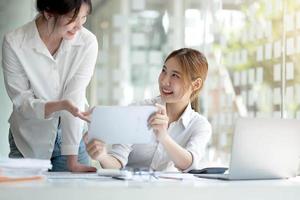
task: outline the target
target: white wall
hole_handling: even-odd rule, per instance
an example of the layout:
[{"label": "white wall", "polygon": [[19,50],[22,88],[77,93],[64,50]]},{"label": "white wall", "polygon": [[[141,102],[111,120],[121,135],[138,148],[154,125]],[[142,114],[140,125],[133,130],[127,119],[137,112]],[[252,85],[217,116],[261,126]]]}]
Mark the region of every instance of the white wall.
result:
[{"label": "white wall", "polygon": [[[33,19],[35,12],[35,0],[0,0],[0,46],[1,44],[0,53],[0,61],[2,58],[2,47],[3,37],[5,33],[18,27]],[[7,121],[9,117],[10,113],[12,109],[12,105],[8,97],[5,89],[3,77],[2,66],[1,66],[0,69],[0,156],[7,156],[9,151],[8,139],[8,135],[9,125]],[[2,61],[1,61],[0,66],[2,65]]]}]

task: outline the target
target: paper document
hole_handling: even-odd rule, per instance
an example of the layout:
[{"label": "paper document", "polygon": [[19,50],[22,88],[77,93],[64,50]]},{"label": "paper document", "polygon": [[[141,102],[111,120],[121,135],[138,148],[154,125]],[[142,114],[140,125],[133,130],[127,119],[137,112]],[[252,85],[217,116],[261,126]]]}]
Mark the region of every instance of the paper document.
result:
[{"label": "paper document", "polygon": [[81,173],[63,172],[47,172],[43,174],[49,179],[107,179],[111,177],[103,177],[97,175],[99,174],[95,173]]},{"label": "paper document", "polygon": [[164,172],[156,174],[156,176],[160,179],[178,180],[195,180],[195,176],[193,174],[185,173],[175,173],[177,172],[171,173],[167,173],[169,172],[163,173]]},{"label": "paper document", "polygon": [[24,181],[39,180],[44,178],[43,174],[42,173],[51,169],[52,165],[51,166],[50,160],[30,159],[24,158],[17,159],[5,158],[0,158],[0,182],[9,182]]}]

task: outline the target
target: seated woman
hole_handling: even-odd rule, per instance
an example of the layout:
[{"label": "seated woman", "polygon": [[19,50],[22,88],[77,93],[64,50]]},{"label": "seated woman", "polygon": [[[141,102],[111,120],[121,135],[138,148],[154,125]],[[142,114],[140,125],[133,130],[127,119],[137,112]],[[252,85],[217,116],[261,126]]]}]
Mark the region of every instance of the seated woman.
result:
[{"label": "seated woman", "polygon": [[198,99],[199,93],[207,76],[208,66],[207,60],[203,54],[196,50],[187,48],[183,48],[172,52],[166,59],[163,67],[158,79],[159,84],[160,96],[142,103],[143,105],[152,104],[157,105],[158,111],[149,118],[148,123],[153,129],[156,138],[156,142],[151,144],[143,144],[125,145],[119,144],[113,145],[111,151],[107,151],[105,143],[99,140],[92,140],[87,145],[87,149],[88,153],[93,159],[98,160],[103,168],[121,168],[125,167],[140,168],[146,168],[154,170],[174,170],[174,166],[180,171],[188,171],[192,169],[199,168],[199,161],[203,158],[207,144],[211,135],[211,127],[206,118],[198,113]]}]

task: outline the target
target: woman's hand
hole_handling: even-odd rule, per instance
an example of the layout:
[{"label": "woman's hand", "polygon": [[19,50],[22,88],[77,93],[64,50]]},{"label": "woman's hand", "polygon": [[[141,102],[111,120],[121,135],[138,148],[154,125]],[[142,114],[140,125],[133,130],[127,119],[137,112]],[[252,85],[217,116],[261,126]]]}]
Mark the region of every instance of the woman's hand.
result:
[{"label": "woman's hand", "polygon": [[60,101],[62,108],[62,110],[65,110],[72,114],[74,117],[78,117],[80,113],[80,111],[78,107],[74,104],[73,103],[72,101],[68,100],[62,100]]},{"label": "woman's hand", "polygon": [[79,113],[78,117],[83,120],[89,123],[91,122],[91,115],[94,109],[94,107],[92,107],[92,108],[86,111],[82,112]]},{"label": "woman's hand", "polygon": [[167,131],[169,119],[166,112],[166,108],[163,106],[159,104],[155,104],[158,109],[158,111],[151,116],[148,121],[149,125],[152,127],[156,137],[158,141],[162,141],[167,135]]},{"label": "woman's hand", "polygon": [[46,103],[45,106],[45,118],[47,118],[53,113],[58,111],[65,110],[72,114],[74,117],[78,117],[83,120],[87,122],[90,122],[90,116],[94,108],[90,109],[87,111],[81,112],[79,109],[72,101],[68,100],[61,100],[59,101],[51,101]]},{"label": "woman's hand", "polygon": [[105,143],[100,140],[94,139],[89,142],[88,141],[88,135],[86,132],[83,138],[86,145],[86,149],[91,158],[95,160],[101,161],[102,159],[103,158],[107,156],[107,151]]},{"label": "woman's hand", "polygon": [[66,110],[71,113],[74,117],[78,117],[83,120],[89,123],[90,123],[90,117],[92,112],[94,108],[90,109],[87,111],[81,112],[77,106],[74,105],[72,101],[68,100],[62,100],[61,102],[64,109],[65,110]]}]

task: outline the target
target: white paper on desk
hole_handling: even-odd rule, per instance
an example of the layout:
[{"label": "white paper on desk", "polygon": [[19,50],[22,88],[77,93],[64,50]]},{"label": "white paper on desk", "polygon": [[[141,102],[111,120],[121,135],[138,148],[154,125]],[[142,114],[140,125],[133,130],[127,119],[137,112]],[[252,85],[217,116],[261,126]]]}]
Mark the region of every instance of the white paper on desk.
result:
[{"label": "white paper on desk", "polygon": [[175,181],[182,180],[197,180],[199,179],[192,174],[186,173],[180,173],[176,172],[172,173],[173,172],[167,172],[163,173],[165,172],[157,173],[156,171],[155,175],[160,179],[158,180],[171,180]]},{"label": "white paper on desk", "polygon": [[150,143],[155,141],[155,137],[152,129],[150,129],[147,122],[151,114],[157,111],[157,107],[148,105],[149,106],[99,106],[95,107],[92,114],[92,118],[91,123],[89,129],[89,140],[94,139],[98,139],[103,141],[107,144],[143,144]]},{"label": "white paper on desk", "polygon": [[110,179],[110,177],[106,177],[100,176],[96,173],[81,173],[63,172],[45,172],[44,175],[49,179]]},{"label": "white paper on desk", "polygon": [[42,172],[47,171],[52,168],[52,166],[50,160],[35,159],[25,158],[4,158],[0,157],[0,169],[1,175],[2,175],[10,177],[23,177],[41,175]]}]

